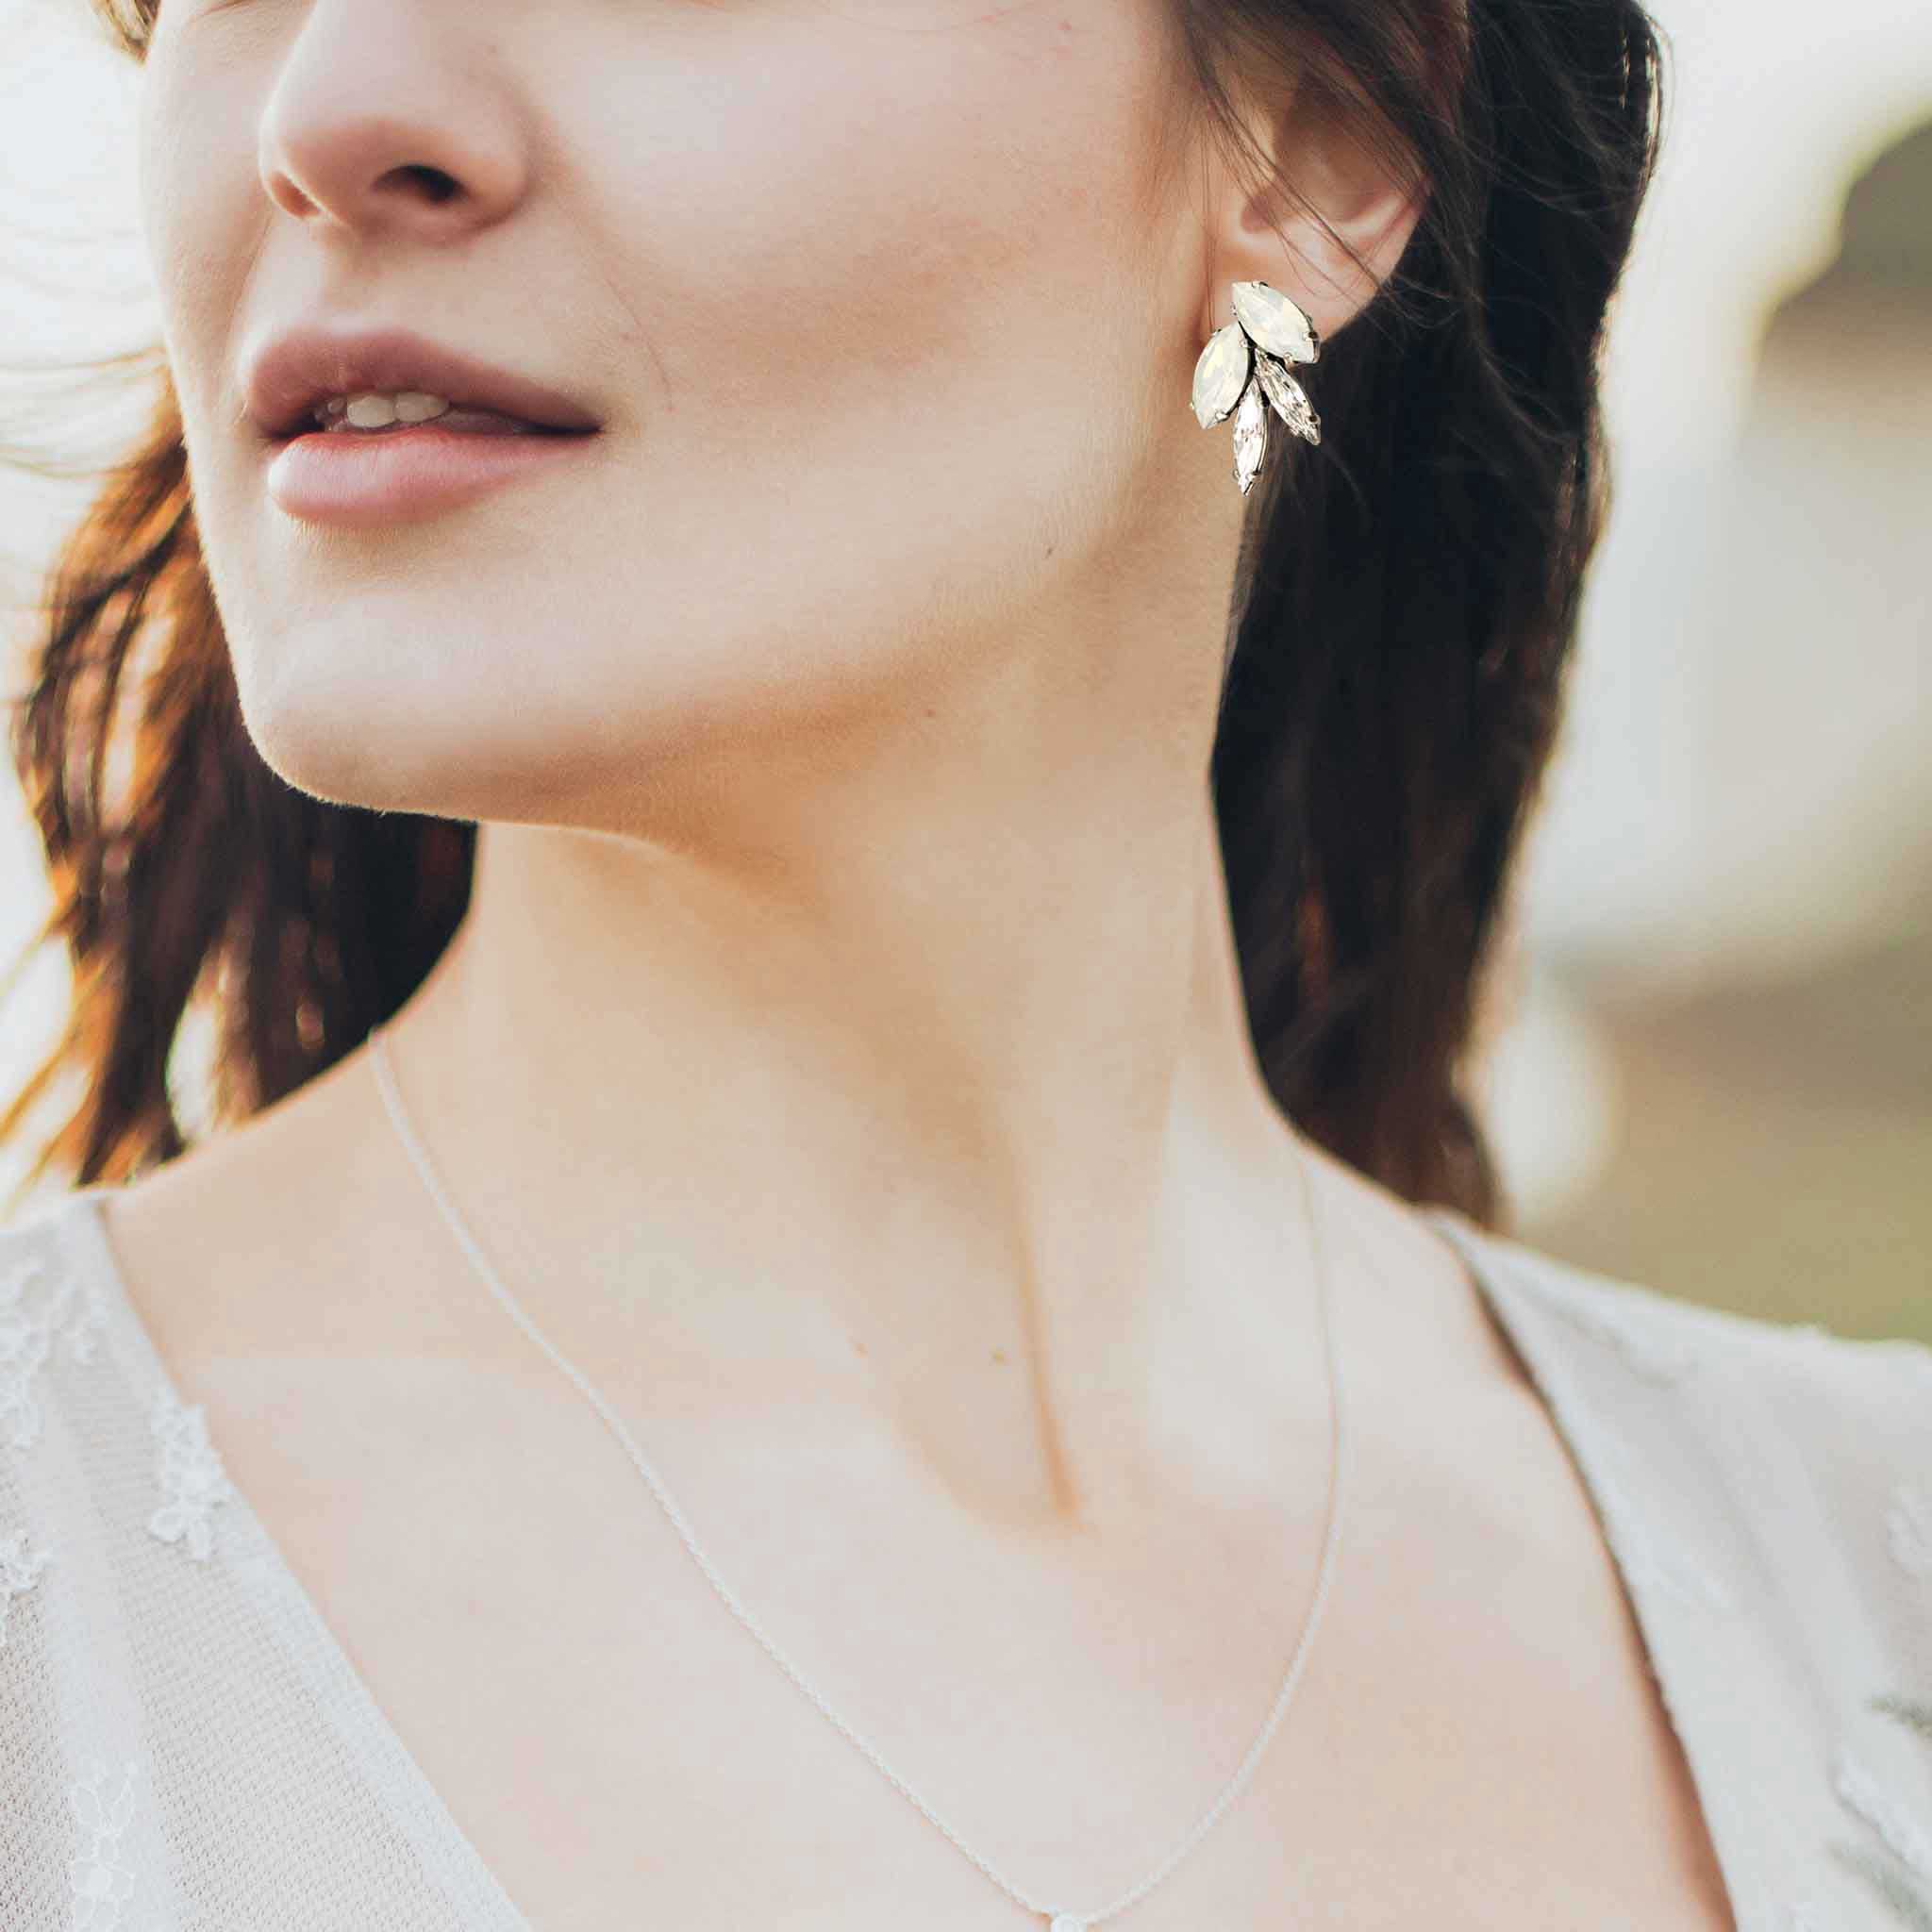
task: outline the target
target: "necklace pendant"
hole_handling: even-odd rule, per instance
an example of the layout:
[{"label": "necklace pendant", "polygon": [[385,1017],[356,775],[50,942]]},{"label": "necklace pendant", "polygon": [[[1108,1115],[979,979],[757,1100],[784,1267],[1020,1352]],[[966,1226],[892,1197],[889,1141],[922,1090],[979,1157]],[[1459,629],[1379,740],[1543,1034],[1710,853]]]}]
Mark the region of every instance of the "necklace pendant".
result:
[{"label": "necklace pendant", "polygon": [[1051,1919],[1048,1932],[1087,1932],[1088,1922],[1072,1913],[1056,1913]]}]

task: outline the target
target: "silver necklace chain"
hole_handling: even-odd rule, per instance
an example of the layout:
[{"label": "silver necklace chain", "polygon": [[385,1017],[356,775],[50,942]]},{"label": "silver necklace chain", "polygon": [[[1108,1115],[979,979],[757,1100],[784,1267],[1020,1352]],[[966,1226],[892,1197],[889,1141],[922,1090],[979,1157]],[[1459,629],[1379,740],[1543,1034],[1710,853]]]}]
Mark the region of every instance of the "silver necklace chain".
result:
[{"label": "silver necklace chain", "polygon": [[371,1060],[390,1117],[421,1178],[461,1248],[507,1313],[580,1391],[626,1451],[700,1570],[730,1611],[837,1729],[863,1753],[892,1785],[977,1868],[1028,1911],[1050,1921],[1049,1932],[1080,1932],[1129,1907],[1160,1883],[1211,1829],[1244,1788],[1287,1709],[1329,1592],[1345,1495],[1346,1442],[1341,1379],[1337,1362],[1325,1264],[1305,1158],[1296,1153],[1295,1164],[1309,1231],[1328,1373],[1332,1444],[1326,1527],[1317,1583],[1300,1639],[1270,1711],[1251,1747],[1214,1803],[1153,1874],[1106,1907],[1090,1913],[1067,1912],[1043,1905],[1009,1881],[970,1847],[838,1713],[758,1624],[703,1553],[680,1508],[625,1425],[583,1374],[539,1331],[508,1291],[454,1207],[408,1120],[387,1058],[380,1026],[368,1034]]}]

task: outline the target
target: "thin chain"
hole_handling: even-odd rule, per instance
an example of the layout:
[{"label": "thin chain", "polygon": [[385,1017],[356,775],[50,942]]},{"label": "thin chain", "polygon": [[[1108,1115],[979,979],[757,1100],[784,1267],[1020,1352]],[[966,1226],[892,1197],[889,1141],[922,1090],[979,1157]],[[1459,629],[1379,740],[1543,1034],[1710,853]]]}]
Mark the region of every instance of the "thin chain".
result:
[{"label": "thin chain", "polygon": [[750,1614],[703,1553],[681,1510],[624,1424],[582,1374],[536,1328],[503,1283],[449,1199],[403,1108],[378,1025],[368,1034],[372,1062],[389,1116],[425,1187],[473,1265],[510,1317],[581,1391],[629,1456],[708,1581],[733,1614],[827,1719],[864,1754],[894,1787],[979,1870],[1030,1912],[1053,1919],[1057,1927],[1090,1927],[1128,1908],[1162,1881],[1215,1824],[1246,1785],[1287,1708],[1324,1607],[1339,1544],[1347,1457],[1342,1389],[1335,1347],[1326,1272],[1312,1189],[1299,1150],[1295,1158],[1300,1192],[1308,1224],[1329,1380],[1332,1444],[1326,1529],[1316,1586],[1302,1634],[1272,1708],[1253,1744],[1215,1802],[1152,1874],[1106,1907],[1087,1914],[1058,1912],[1015,1886],[971,1848],[848,1724],[804,1676]]}]

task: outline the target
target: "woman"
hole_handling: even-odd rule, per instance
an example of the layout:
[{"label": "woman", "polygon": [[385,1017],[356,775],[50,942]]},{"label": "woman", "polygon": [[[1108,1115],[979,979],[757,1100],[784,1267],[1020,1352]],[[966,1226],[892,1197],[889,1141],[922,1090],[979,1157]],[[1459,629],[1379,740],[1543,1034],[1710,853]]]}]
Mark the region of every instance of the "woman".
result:
[{"label": "woman", "polygon": [[[76,973],[73,1028],[9,1123],[77,1071],[79,1104],[46,1150],[79,1184],[1,1236],[10,1328],[0,1892],[7,1925],[414,1928],[1445,1925],[1852,1926],[1928,1910],[1923,1491],[1932,1357],[1722,1315],[1568,1269],[1505,1238],[1483,1145],[1455,1082],[1517,834],[1542,766],[1604,487],[1593,358],[1654,156],[1657,41],[1630,0],[1234,0],[530,9],[343,0],[297,8],[174,0],[114,16],[142,73],[142,206],[166,333],[155,432],[66,550],[15,740]],[[218,1019],[218,1128],[185,1142],[167,1073],[191,1001]]]}]

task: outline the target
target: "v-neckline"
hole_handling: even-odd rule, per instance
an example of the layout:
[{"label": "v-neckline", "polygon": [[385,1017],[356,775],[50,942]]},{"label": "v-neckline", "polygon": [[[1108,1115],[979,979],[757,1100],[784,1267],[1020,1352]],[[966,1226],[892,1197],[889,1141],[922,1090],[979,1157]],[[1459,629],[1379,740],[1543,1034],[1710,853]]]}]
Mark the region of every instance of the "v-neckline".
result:
[{"label": "v-neckline", "polygon": [[[291,1650],[317,1704],[374,1780],[429,1875],[469,1932],[536,1932],[410,1751],[247,1495],[231,1482],[217,1538],[225,1569],[252,1593]],[[1677,1625],[1664,1595],[1635,1573],[1618,1536],[1607,1533],[1606,1502],[1617,1480],[1603,1467],[1596,1437],[1548,1341],[1500,1277],[1492,1234],[1453,1208],[1423,1204],[1412,1210],[1447,1241],[1482,1301],[1529,1367],[1534,1388],[1583,1477],[1603,1536],[1630,1604],[1649,1664],[1690,1768],[1695,1794],[1718,1857],[1729,1909],[1738,1928],[1758,1924],[1744,1913],[1752,1885],[1744,1823],[1731,1808],[1712,1735],[1699,1731],[1689,1714],[1700,1707],[1689,1683],[1675,1674]],[[175,1406],[192,1407],[129,1289],[106,1225],[102,1197],[120,1191],[121,1183],[100,1182],[68,1191],[68,1253],[101,1289],[108,1314],[108,1330],[124,1370],[132,1369],[150,1407],[164,1396]]]},{"label": "v-neckline", "polygon": [[[1677,1574],[1658,1554],[1646,1514],[1652,1491],[1632,1480],[1610,1419],[1599,1405],[1567,1339],[1577,1324],[1611,1343],[1606,1354],[1621,1370],[1641,1362],[1641,1373],[1674,1378],[1689,1362],[1669,1341],[1640,1342],[1612,1315],[1563,1297],[1564,1313],[1555,1313],[1539,1283],[1562,1288],[1562,1265],[1447,1207],[1424,1204],[1414,1211],[1446,1241],[1528,1373],[1530,1384],[1581,1480],[1624,1596],[1669,1726],[1682,1752],[1704,1825],[1716,1857],[1727,1909],[1739,1932],[1771,1927],[1774,1888],[1758,1861],[1761,1824],[1751,1813],[1738,1744],[1737,1707],[1707,1692],[1738,1660],[1725,1656],[1731,1622],[1711,1620],[1712,1607],[1731,1608],[1735,1592],[1716,1574],[1693,1561]],[[1528,1287],[1510,1279],[1527,1273]]]}]

